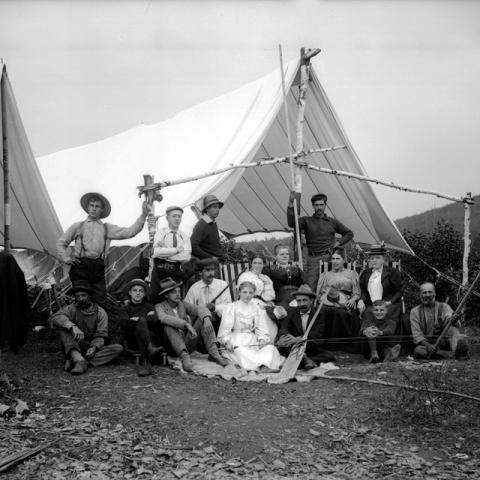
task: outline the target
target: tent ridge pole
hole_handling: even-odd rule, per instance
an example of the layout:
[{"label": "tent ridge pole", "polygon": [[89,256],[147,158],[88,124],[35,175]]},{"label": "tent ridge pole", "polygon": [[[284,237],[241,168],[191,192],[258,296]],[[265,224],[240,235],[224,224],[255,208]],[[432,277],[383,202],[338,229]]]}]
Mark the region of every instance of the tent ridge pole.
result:
[{"label": "tent ridge pole", "polygon": [[2,139],[3,174],[4,200],[4,248],[7,253],[10,249],[10,236],[11,214],[9,195],[9,171],[8,154],[7,131],[6,97],[6,81],[7,75],[6,66],[4,63],[3,65],[0,84],[1,106]]},{"label": "tent ridge pole", "polygon": [[[300,168],[296,167],[294,173],[292,144],[290,133],[288,108],[283,59],[282,48],[279,44],[279,52],[280,68],[282,87],[283,100],[285,120],[285,126],[287,134],[289,157],[289,162],[291,181],[291,189],[297,192],[301,192],[301,177]],[[298,257],[298,262],[301,269],[303,269],[303,261],[299,223],[299,209],[300,205],[297,205],[297,198],[294,198],[293,203],[295,228],[296,246]]]},{"label": "tent ridge pole", "polygon": [[[474,202],[471,197],[471,193],[467,193],[467,194],[463,203],[464,207],[464,250],[463,257],[462,280],[462,284],[465,289],[468,285],[469,269],[468,263],[469,259],[471,243],[470,222],[470,204]],[[462,314],[463,320],[465,320],[466,312],[466,302],[462,309]]]}]

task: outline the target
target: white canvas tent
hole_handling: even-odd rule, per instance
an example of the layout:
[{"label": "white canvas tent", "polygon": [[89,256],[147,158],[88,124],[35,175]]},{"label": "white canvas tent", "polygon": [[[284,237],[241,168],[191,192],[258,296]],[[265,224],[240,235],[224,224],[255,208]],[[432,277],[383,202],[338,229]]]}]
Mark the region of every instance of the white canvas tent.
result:
[{"label": "white canvas tent", "polygon": [[[9,194],[11,218],[10,235],[10,244],[12,248],[29,250],[21,252],[12,252],[26,274],[27,281],[32,282],[46,277],[55,265],[56,248],[55,244],[62,230],[61,226],[44,184],[28,141],[5,68],[0,68],[0,72],[2,87],[0,91],[0,100],[3,112],[0,116],[0,131],[4,132],[0,137],[0,151],[6,150],[8,156],[9,174]],[[4,226],[5,222],[4,196],[2,187],[2,194],[0,198],[0,245],[4,246],[5,232]],[[4,182],[4,155],[0,159],[0,179],[3,187]],[[4,135],[7,140],[4,145],[3,139]],[[34,252],[42,252],[47,255],[42,255]]]},{"label": "white canvas tent", "polygon": [[[108,221],[121,225],[130,225],[141,210],[136,188],[143,183],[143,174],[153,174],[156,182],[192,176],[231,165],[238,165],[267,157],[286,156],[289,150],[283,113],[283,100],[280,71],[276,70],[262,78],[231,92],[182,112],[170,119],[154,125],[143,125],[104,140],[38,158],[38,164],[64,229],[84,215],[78,203],[79,196],[88,191],[100,191],[110,199],[113,209]],[[289,231],[285,211],[290,188],[289,166],[283,165],[232,170],[223,174],[162,189],[164,201],[156,207],[157,215],[162,214],[168,205],[175,204],[188,208],[208,193],[216,194],[225,204],[219,219],[219,228],[232,235],[257,232]],[[389,248],[411,253],[410,248],[384,210],[368,183],[304,170],[302,214],[311,215],[310,196],[321,191],[329,196],[329,213],[354,230],[356,241],[367,244],[384,241]],[[363,174],[365,170],[349,142],[315,73],[312,68],[305,115],[305,150],[343,145],[347,148],[309,157],[308,162],[316,165]],[[298,94],[299,59],[284,65],[290,115],[290,130],[295,131],[296,99]],[[188,209],[184,217],[183,228],[190,232],[197,218]],[[138,244],[148,240],[146,227],[141,235],[125,243]]]}]

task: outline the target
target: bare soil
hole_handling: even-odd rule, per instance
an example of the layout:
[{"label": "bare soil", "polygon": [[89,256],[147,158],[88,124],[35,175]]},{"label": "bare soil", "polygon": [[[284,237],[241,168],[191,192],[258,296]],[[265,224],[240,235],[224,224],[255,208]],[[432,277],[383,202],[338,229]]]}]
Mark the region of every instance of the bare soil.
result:
[{"label": "bare soil", "polygon": [[[376,385],[321,379],[310,382],[279,385],[211,379],[180,373],[165,367],[155,367],[154,377],[139,378],[130,359],[122,358],[117,364],[92,370],[77,378],[65,372],[57,343],[49,333],[32,335],[28,345],[19,355],[3,352],[0,375],[0,404],[12,407],[0,417],[0,459],[51,440],[56,442],[5,472],[4,479],[198,479],[254,478],[369,479],[480,479],[480,403],[452,396],[432,394],[431,388],[446,389],[480,397],[480,361],[476,358],[462,362],[451,360],[434,364],[419,364],[403,361],[397,364],[371,365],[356,357],[340,356],[341,369],[331,374],[383,380],[426,388],[422,393]],[[31,411],[15,414],[16,398],[26,402]]]}]

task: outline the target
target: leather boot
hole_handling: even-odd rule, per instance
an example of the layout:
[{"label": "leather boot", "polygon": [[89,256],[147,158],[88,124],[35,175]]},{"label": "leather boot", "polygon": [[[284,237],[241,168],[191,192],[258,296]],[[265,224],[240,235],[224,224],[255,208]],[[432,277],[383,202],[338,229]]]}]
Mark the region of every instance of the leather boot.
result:
[{"label": "leather boot", "polygon": [[74,363],[74,366],[70,373],[73,375],[78,375],[82,374],[86,372],[88,366],[87,361],[83,359],[78,361]]},{"label": "leather boot", "polygon": [[144,357],[142,365],[139,366],[138,372],[138,376],[143,377],[147,376],[152,375],[152,368],[150,362],[148,358]]},{"label": "leather boot", "polygon": [[180,361],[181,359],[183,369],[187,372],[193,372],[193,364],[190,358],[190,355],[185,351],[183,351],[180,355]]},{"label": "leather boot", "polygon": [[152,357],[153,357],[164,352],[164,348],[162,346],[158,347],[155,347],[150,341],[147,346],[147,351],[149,356]]},{"label": "leather boot", "polygon": [[303,369],[305,370],[309,370],[313,369],[317,367],[316,363],[311,359],[305,355],[304,354],[303,361]]},{"label": "leather boot", "polygon": [[208,360],[216,363],[222,366],[223,367],[227,366],[229,363],[227,359],[221,356],[218,350],[217,344],[213,344],[208,351]]}]

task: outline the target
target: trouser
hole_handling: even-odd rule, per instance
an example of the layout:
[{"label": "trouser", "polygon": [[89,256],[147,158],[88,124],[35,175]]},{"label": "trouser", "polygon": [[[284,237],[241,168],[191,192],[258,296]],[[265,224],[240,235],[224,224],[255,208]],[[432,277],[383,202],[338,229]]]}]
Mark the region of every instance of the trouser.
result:
[{"label": "trouser", "polygon": [[396,337],[382,336],[376,337],[367,337],[367,341],[369,352],[368,352],[370,356],[375,350],[378,354],[379,358],[383,361],[388,352],[394,345],[400,343],[396,341]]},{"label": "trouser", "polygon": [[305,279],[307,284],[309,285],[313,292],[316,292],[318,282],[319,278],[320,268],[320,261],[328,261],[331,256],[327,253],[319,255],[308,255],[307,258],[305,272]]},{"label": "trouser", "polygon": [[[110,345],[105,345],[97,349],[97,350],[94,356],[87,361],[95,367],[107,364],[119,356],[123,352],[123,347],[119,344],[112,344]],[[75,340],[72,333],[64,330],[60,330],[60,337],[66,358],[71,358],[71,351],[76,350],[84,355],[90,346],[90,341],[86,340],[78,342]]]},{"label": "trouser", "polygon": [[[335,357],[333,353],[323,348],[319,345],[314,343],[310,343],[307,341],[305,356],[311,359],[318,364],[323,363],[331,362],[335,361]],[[280,347],[279,352],[284,356],[288,357],[292,347]]]},{"label": "trouser", "polygon": [[79,265],[72,265],[69,272],[69,275],[72,282],[79,280],[84,280],[89,282],[93,290],[92,297],[95,303],[96,303],[103,308],[106,309],[106,293],[105,270],[105,265],[104,260],[100,258],[96,259],[84,258],[79,258]]},{"label": "trouser", "polygon": [[[453,352],[455,352],[457,347],[458,341],[461,336],[459,329],[456,327],[451,326],[448,330],[446,334],[443,338],[439,345],[439,350],[445,350],[449,349]],[[428,352],[426,348],[422,345],[417,345],[414,350],[414,357],[419,358],[428,358]],[[440,333],[438,335],[428,336],[427,341],[432,344],[435,344],[438,338]]]},{"label": "trouser", "polygon": [[193,337],[190,332],[186,331],[170,326],[165,326],[164,328],[165,334],[174,353],[178,356],[183,352],[186,351],[190,353],[194,351],[201,342],[209,354],[218,354],[218,349],[216,343],[216,337],[214,329],[209,318],[205,318],[203,319],[197,318],[193,324],[194,329],[197,333],[197,337]]},{"label": "trouser", "polygon": [[160,299],[158,297],[159,292],[161,291],[160,286],[160,282],[167,277],[171,277],[176,282],[183,282],[184,278],[180,262],[170,262],[155,258],[151,275],[150,294],[150,301],[152,304],[159,303]]},{"label": "trouser", "polygon": [[124,337],[126,341],[127,348],[139,351],[144,358],[149,357],[148,351],[148,347],[150,343],[160,347],[162,334],[161,333],[162,326],[158,320],[148,320],[144,318],[141,318],[137,321],[128,320],[123,326],[124,332]]}]

